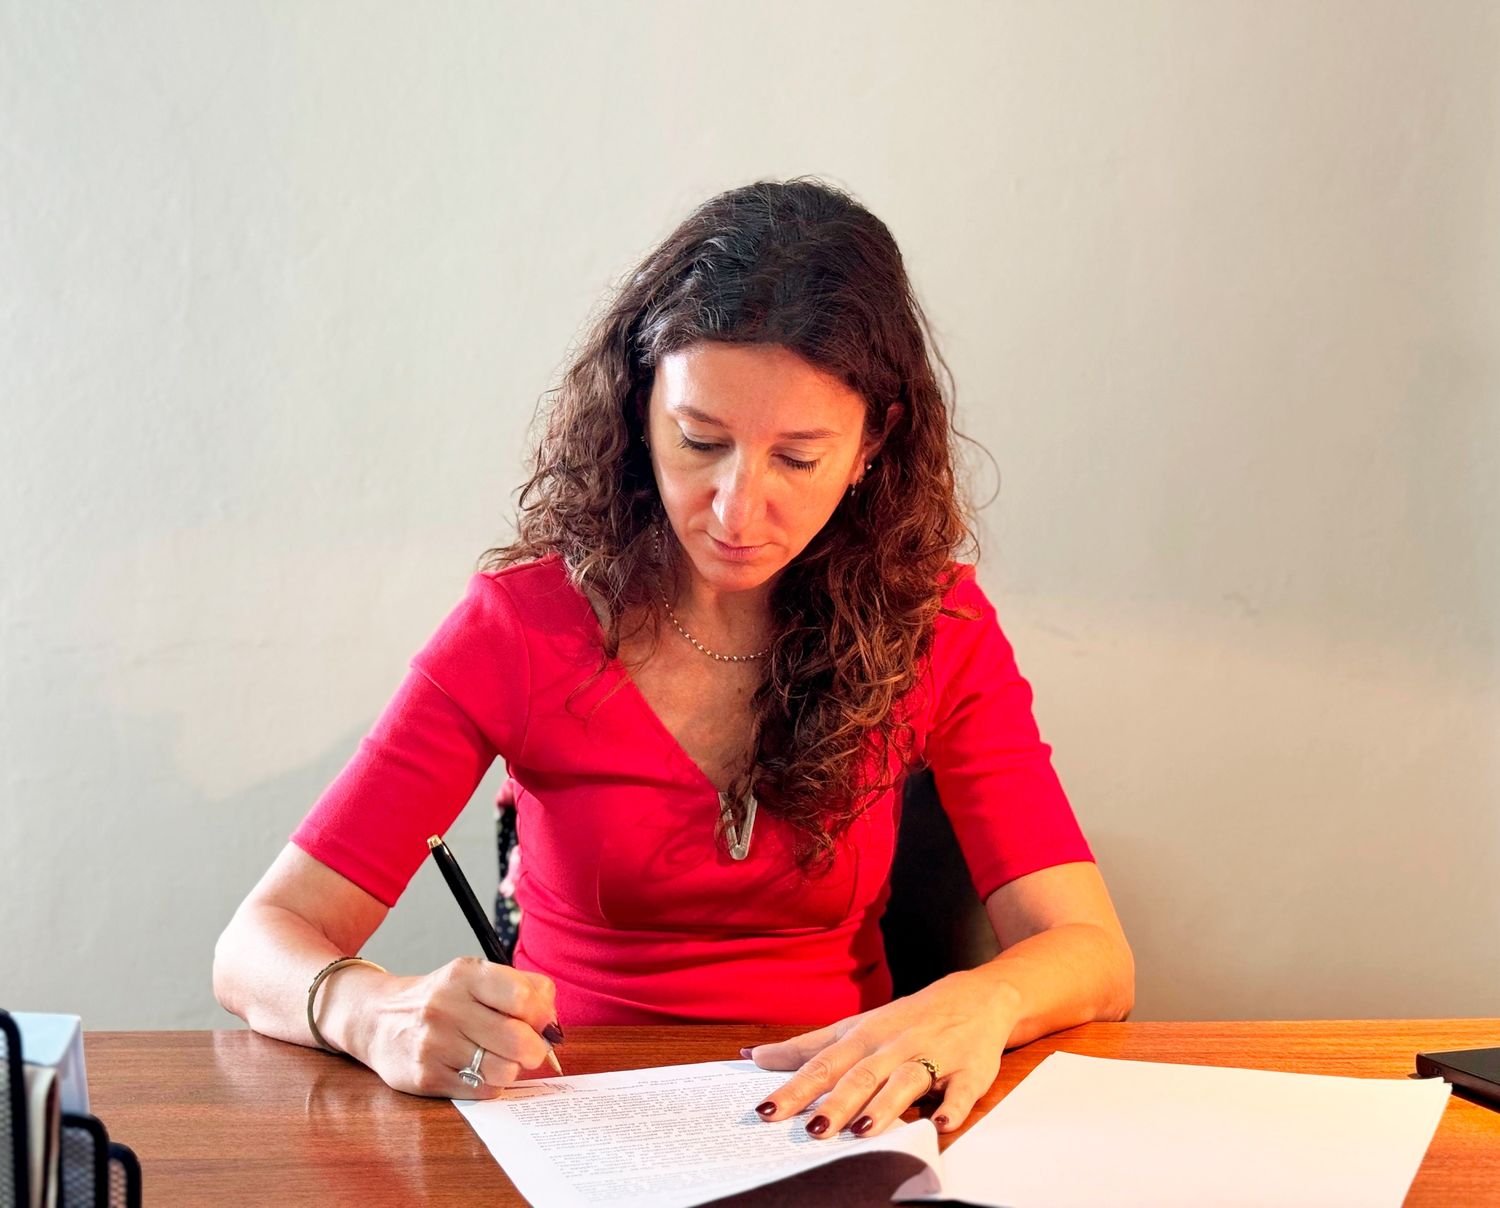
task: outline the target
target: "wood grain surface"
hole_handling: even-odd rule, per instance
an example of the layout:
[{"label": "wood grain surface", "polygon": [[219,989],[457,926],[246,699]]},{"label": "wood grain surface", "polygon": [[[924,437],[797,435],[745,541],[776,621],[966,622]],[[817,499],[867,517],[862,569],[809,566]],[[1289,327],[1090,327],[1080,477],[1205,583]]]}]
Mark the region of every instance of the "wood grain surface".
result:
[{"label": "wood grain surface", "polygon": [[[93,1109],[115,1138],[133,1147],[142,1161],[146,1205],[265,1205],[525,1204],[451,1102],[416,1098],[390,1090],[374,1074],[351,1060],[268,1039],[247,1030],[86,1033],[85,1049]],[[969,1122],[970,1126],[1053,1050],[1096,1056],[1365,1077],[1403,1077],[1412,1073],[1415,1052],[1500,1046],[1500,1020],[1229,1022],[1134,1022],[1084,1025],[1007,1052],[999,1077]],[[716,1025],[663,1028],[574,1028],[559,1053],[569,1074],[737,1058],[741,1045],[783,1038],[795,1029]],[[1407,1205],[1500,1205],[1500,1114],[1453,1095],[1408,1198]]]}]

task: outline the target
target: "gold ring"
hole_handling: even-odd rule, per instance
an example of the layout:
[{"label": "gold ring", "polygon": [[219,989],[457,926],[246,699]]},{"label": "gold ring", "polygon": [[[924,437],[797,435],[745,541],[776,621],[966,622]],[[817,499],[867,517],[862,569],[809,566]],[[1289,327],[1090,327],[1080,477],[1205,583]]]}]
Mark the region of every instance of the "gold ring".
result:
[{"label": "gold ring", "polygon": [[918,1057],[913,1060],[924,1067],[930,1076],[930,1083],[925,1094],[931,1093],[936,1086],[941,1073],[939,1063],[924,1057]]}]

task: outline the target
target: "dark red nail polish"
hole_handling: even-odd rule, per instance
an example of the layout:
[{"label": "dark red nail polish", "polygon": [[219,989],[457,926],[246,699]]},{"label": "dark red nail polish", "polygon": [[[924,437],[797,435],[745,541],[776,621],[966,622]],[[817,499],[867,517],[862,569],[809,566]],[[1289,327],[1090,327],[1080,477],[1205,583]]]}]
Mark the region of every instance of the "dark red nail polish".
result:
[{"label": "dark red nail polish", "polygon": [[744,1059],[752,1059],[752,1050],[747,1047],[740,1048],[740,1056]]},{"label": "dark red nail polish", "polygon": [[816,1136],[821,1136],[828,1128],[830,1124],[829,1118],[821,1114],[814,1117],[806,1126],[806,1131],[810,1134]]},{"label": "dark red nail polish", "polygon": [[949,1123],[948,1117],[942,1113],[933,1117],[934,1126],[940,1129],[946,1128]]},{"label": "dark red nail polish", "polygon": [[777,1108],[776,1104],[772,1101],[765,1101],[756,1108],[756,1112],[764,1118],[768,1118],[776,1112]]},{"label": "dark red nail polish", "polygon": [[857,1135],[864,1135],[873,1127],[874,1121],[869,1115],[863,1115],[850,1126],[851,1132]]},{"label": "dark red nail polish", "polygon": [[564,1033],[558,1024],[555,1021],[550,1023],[543,1029],[541,1034],[550,1044],[555,1045],[564,1043]]}]

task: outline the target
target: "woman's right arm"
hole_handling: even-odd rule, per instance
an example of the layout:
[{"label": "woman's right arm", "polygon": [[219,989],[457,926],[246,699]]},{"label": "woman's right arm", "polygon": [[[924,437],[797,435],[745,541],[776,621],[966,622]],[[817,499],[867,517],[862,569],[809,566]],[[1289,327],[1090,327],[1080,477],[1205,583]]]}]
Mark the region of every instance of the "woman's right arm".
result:
[{"label": "woman's right arm", "polygon": [[[335,959],[359,953],[426,853],[425,837],[446,831],[497,756],[520,746],[529,715],[529,659],[524,629],[506,586],[492,576],[475,574],[463,597],[412,661],[408,673],[343,771],[324,791],[289,843],[239,907],[216,945],[213,981],[218,1002],[263,1034],[308,1046],[316,1043],[307,1021],[307,990],[319,971]],[[424,976],[402,977],[359,964],[342,967],[325,978],[316,997],[316,1025],[328,1043],[368,1065],[395,1089],[436,1096],[474,1097],[458,1076],[481,1046],[487,1053],[479,1072],[487,1085],[507,1081],[545,1062],[548,1046],[539,1033],[556,1021],[551,979],[474,958],[460,958]],[[341,852],[341,873],[322,860]]]},{"label": "woman's right arm", "polygon": [[[487,1097],[491,1086],[543,1065],[550,1047],[539,1033],[555,1020],[555,988],[550,979],[473,958],[461,958],[426,976],[402,977],[361,964],[344,967],[325,979],[316,998],[316,1021],[327,1042],[372,1068],[393,1088],[415,1094],[450,1097]],[[238,909],[215,946],[213,987],[219,1003],[262,1034],[301,1045],[316,1045],[307,1023],[307,989],[320,969],[337,958],[358,953],[388,913],[385,904],[289,842]],[[458,1076],[479,1046],[487,1051],[480,1073],[487,1086],[472,1092]]]}]

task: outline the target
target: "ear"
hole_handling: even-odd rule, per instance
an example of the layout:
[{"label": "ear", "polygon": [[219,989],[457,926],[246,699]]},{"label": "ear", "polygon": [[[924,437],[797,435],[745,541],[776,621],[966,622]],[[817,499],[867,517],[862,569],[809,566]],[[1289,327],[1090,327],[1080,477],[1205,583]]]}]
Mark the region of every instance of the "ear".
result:
[{"label": "ear", "polygon": [[872,461],[882,449],[887,438],[899,421],[904,409],[900,403],[892,403],[887,406],[883,422],[878,434],[872,436],[867,434],[861,450],[860,462],[865,463]]}]

